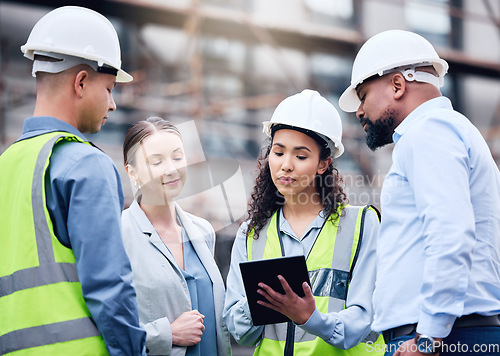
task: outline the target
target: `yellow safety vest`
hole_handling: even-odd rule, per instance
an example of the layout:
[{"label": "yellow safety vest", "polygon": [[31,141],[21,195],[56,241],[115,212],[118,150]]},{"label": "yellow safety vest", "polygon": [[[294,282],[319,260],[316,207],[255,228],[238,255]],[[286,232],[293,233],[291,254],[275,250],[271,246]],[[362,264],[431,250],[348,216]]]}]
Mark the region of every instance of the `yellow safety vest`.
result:
[{"label": "yellow safety vest", "polygon": [[54,132],[15,142],[0,157],[0,196],[2,201],[0,211],[0,355],[9,354],[18,356],[99,355],[108,355],[104,341],[92,319],[83,297],[81,285],[78,278],[73,251],[61,244],[55,235],[45,199],[45,176],[53,148],[59,141],[72,141],[87,143],[76,136],[63,132]]},{"label": "yellow safety vest", "polygon": [[[338,312],[345,309],[350,276],[358,255],[363,230],[364,218],[367,210],[375,210],[369,206],[362,207],[346,206],[341,221],[341,228],[337,229],[339,220],[334,222],[326,221],[317,238],[306,260],[311,285],[317,308],[322,313]],[[300,328],[295,328],[293,350],[293,355],[329,355],[348,356],[383,355],[383,337],[371,332],[364,341],[351,349],[345,350],[334,347],[315,335],[308,333]],[[278,211],[271,218],[267,226],[266,236],[261,236],[257,239],[253,239],[253,230],[247,235],[247,252],[248,260],[255,260],[282,257],[282,250],[279,236]],[[265,325],[261,340],[253,355],[264,355],[275,356],[284,354],[288,328],[286,323]]]}]

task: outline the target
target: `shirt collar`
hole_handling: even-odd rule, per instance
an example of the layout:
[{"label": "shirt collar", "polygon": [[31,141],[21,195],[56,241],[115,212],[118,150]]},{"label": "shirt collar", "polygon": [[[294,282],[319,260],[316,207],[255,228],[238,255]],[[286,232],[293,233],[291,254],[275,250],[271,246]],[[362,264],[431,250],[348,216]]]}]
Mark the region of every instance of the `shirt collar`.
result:
[{"label": "shirt collar", "polygon": [[442,96],[427,101],[422,104],[416,108],[397,126],[393,135],[393,140],[396,145],[402,136],[414,122],[416,122],[422,118],[424,113],[434,109],[443,108],[453,109],[451,102],[447,97]]},{"label": "shirt collar", "polygon": [[[279,228],[281,232],[286,234],[290,236],[296,237],[295,233],[288,222],[284,216],[282,207],[281,209],[280,207],[278,214],[279,214],[279,219],[280,224]],[[320,229],[324,226],[325,219],[323,216],[323,209],[318,215],[310,224],[306,230],[303,236],[307,236],[309,232],[313,229]]]},{"label": "shirt collar", "polygon": [[47,116],[39,116],[35,117],[30,117],[24,121],[23,132],[19,140],[27,139],[44,133],[59,131],[67,132],[76,136],[80,138],[85,141],[89,141],[85,137],[80,131],[70,124],[53,117]]}]

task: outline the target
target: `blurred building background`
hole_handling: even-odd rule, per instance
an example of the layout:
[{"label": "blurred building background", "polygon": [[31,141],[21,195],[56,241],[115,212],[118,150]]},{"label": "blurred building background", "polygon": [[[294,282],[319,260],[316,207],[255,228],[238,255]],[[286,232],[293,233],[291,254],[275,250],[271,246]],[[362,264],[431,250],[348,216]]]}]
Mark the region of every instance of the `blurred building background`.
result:
[{"label": "blurred building background", "polygon": [[[35,82],[31,75],[31,61],[23,57],[19,47],[24,44],[33,25],[46,13],[55,7],[65,5],[80,5],[94,9],[109,18],[117,29],[122,47],[122,67],[134,76],[134,83],[116,86],[114,97],[118,107],[99,134],[89,135],[89,139],[111,156],[122,174],[127,207],[133,197],[133,190],[124,172],[121,145],[125,132],[131,123],[154,115],[166,118],[182,127],[187,147],[190,177],[180,202],[187,211],[207,218],[214,226],[218,234],[217,261],[225,278],[229,265],[230,251],[237,228],[244,217],[245,207],[255,175],[256,160],[265,141],[260,122],[270,119],[274,108],[283,98],[307,88],[316,89],[337,107],[340,94],[349,85],[352,62],[357,51],[366,39],[383,30],[400,29],[415,31],[431,41],[439,53],[451,66],[442,92],[451,99],[456,109],[466,115],[481,131],[488,143],[496,162],[500,165],[500,0],[110,0],[88,1],[34,0],[30,1],[0,1],[0,154],[21,134],[24,118],[32,115],[35,99]],[[352,204],[380,204],[380,188],[391,161],[392,144],[373,153],[365,147],[365,135],[354,114],[347,114],[339,110],[343,119],[346,153],[336,163],[345,181],[345,189]]]}]

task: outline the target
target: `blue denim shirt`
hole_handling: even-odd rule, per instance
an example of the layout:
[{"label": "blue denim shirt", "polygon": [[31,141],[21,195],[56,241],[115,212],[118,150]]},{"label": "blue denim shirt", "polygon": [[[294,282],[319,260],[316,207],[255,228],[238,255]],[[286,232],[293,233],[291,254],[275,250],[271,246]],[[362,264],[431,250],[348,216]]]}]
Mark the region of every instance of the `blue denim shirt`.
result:
[{"label": "blue denim shirt", "polygon": [[[145,350],[146,332],[139,326],[139,322],[135,290],[132,284],[132,277],[130,263],[124,249],[121,234],[121,214],[124,198],[119,174],[111,159],[97,148],[73,142],[66,142],[57,145],[53,150],[45,182],[47,205],[54,227],[55,234],[62,244],[72,249],[75,256],[77,269],[85,300],[95,322],[104,339],[110,355],[146,355]],[[52,117],[33,117],[25,120],[22,136],[20,140],[55,131],[68,132],[86,140],[84,136],[72,125]]]}]

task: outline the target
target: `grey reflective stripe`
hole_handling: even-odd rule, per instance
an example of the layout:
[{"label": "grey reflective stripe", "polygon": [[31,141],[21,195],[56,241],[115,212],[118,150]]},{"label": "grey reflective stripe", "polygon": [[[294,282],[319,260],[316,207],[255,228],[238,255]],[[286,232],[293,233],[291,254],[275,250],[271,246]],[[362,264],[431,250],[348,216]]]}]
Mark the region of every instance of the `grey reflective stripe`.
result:
[{"label": "grey reflective stripe", "polygon": [[263,332],[262,337],[267,339],[279,341],[277,340],[286,340],[287,328],[287,323],[285,322],[286,323],[270,324],[266,325]]},{"label": "grey reflective stripe", "polygon": [[[332,284],[333,289],[329,295],[333,295],[328,304],[328,312],[338,312],[344,309],[347,296],[348,279],[350,267],[351,252],[353,247],[354,235],[358,214],[361,208],[356,206],[349,206],[343,209],[344,214],[341,216],[339,224],[340,227],[337,231],[332,262],[332,270],[337,271],[331,275],[336,278]],[[340,297],[333,297],[334,294]]]},{"label": "grey reflective stripe", "polygon": [[356,223],[360,209],[359,207],[353,207],[349,206],[342,210],[346,213],[340,218],[339,225],[340,227],[337,232],[332,262],[332,269],[345,271],[349,271],[350,261]]},{"label": "grey reflective stripe", "polygon": [[347,282],[349,274],[347,271],[344,271],[326,268],[315,270],[308,272],[313,294],[315,296],[323,297],[326,296],[345,300],[347,296]]},{"label": "grey reflective stripe", "polygon": [[20,350],[46,345],[91,337],[100,336],[99,332],[92,320],[89,317],[61,322],[17,330],[0,336],[0,354],[4,354]]},{"label": "grey reflective stripe", "polygon": [[75,263],[54,263],[50,264],[17,271],[12,274],[0,278],[0,298],[18,291],[50,284],[62,282],[79,282]]},{"label": "grey reflective stripe", "polygon": [[[278,341],[282,341],[286,340],[287,330],[287,323],[280,323],[278,324],[272,324],[266,325],[263,332],[262,337],[266,339]],[[295,328],[294,339],[295,343],[299,342],[314,341],[317,337],[316,335],[308,333],[299,327],[300,328]]]},{"label": "grey reflective stripe", "polygon": [[39,264],[40,265],[55,263],[52,242],[50,232],[46,218],[45,213],[44,185],[45,165],[52,151],[55,142],[60,139],[64,135],[59,135],[53,137],[45,143],[40,151],[36,162],[32,185],[32,206],[36,239],[38,252]]},{"label": "grey reflective stripe", "polygon": [[269,227],[271,219],[268,219],[265,226],[262,228],[258,238],[257,239],[253,239],[252,246],[252,260],[261,260],[263,257],[266,244],[267,240],[267,235],[263,237],[262,238],[263,232],[267,234],[267,230]]},{"label": "grey reflective stripe", "polygon": [[[273,324],[265,326],[263,334],[263,338],[264,338],[276,341],[285,340],[286,336],[287,328],[287,323],[281,323],[279,324]],[[317,336],[316,335],[308,333],[301,328],[295,328],[295,342],[304,342],[316,340]],[[375,342],[378,338],[381,335],[373,331],[371,331],[362,342],[364,343],[371,342]]]}]

